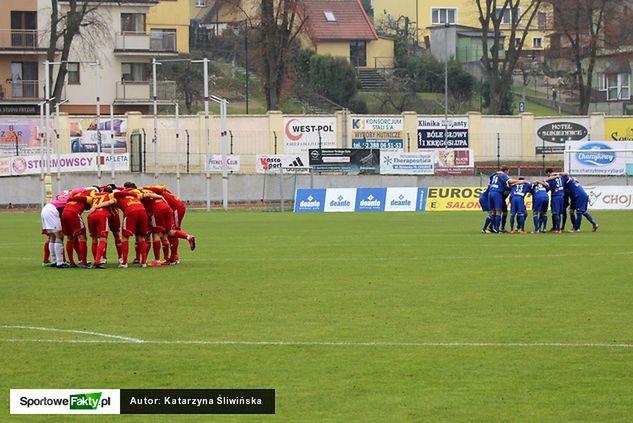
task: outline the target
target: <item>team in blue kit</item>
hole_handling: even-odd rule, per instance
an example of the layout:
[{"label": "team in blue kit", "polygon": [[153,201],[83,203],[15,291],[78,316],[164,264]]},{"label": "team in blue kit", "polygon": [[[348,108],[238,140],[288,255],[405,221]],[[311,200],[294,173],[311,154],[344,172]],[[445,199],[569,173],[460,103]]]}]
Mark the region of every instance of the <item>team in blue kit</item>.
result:
[{"label": "team in blue kit", "polygon": [[555,173],[550,168],[546,170],[547,178],[543,181],[529,182],[523,178],[513,179],[508,175],[508,168],[504,167],[490,175],[488,187],[480,194],[479,202],[483,211],[487,213],[486,219],[482,229],[482,233],[503,233],[502,216],[506,203],[505,199],[509,192],[510,200],[510,227],[511,233],[526,233],[525,224],[527,214],[525,199],[529,193],[532,197],[532,205],[534,229],[532,233],[542,233],[547,231],[547,220],[548,202],[552,217],[553,227],[551,231],[555,233],[563,233],[566,217],[566,211],[568,204],[570,209],[570,218],[573,228],[570,232],[580,232],[583,215],[591,224],[594,232],[600,227],[588,212],[589,199],[588,195],[578,180],[566,173]]}]

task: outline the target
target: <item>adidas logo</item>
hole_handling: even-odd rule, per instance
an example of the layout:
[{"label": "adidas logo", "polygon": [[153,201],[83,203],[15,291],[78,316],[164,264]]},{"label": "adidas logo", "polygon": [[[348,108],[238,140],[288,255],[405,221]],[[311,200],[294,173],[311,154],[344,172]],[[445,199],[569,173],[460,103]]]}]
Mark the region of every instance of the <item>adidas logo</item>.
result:
[{"label": "adidas logo", "polygon": [[289,167],[304,167],[304,165],[300,157],[296,157],[296,159],[289,164]]}]

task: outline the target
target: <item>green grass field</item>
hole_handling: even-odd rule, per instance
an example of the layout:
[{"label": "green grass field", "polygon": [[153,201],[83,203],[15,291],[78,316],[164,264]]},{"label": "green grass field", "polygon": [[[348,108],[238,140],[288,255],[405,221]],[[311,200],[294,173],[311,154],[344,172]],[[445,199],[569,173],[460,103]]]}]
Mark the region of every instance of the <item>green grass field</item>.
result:
[{"label": "green grass field", "polygon": [[[1,213],[0,342],[0,421],[68,421],[67,416],[9,416],[9,388],[276,388],[276,416],[215,416],[219,421],[338,421],[556,422],[571,421],[612,422],[631,421],[633,376],[633,278],[631,273],[633,216],[630,212],[594,212],[601,229],[594,234],[585,220],[581,234],[543,235],[480,235],[483,214],[471,212],[331,214],[285,214],[254,211],[189,212],[184,227],[199,237],[196,252],[183,251],[181,265],[154,269],[60,270],[40,267],[42,244],[38,213]],[[100,416],[103,421],[209,421],[209,416]],[[141,343],[87,334],[11,328],[6,326],[25,326],[96,332],[148,341]]]}]

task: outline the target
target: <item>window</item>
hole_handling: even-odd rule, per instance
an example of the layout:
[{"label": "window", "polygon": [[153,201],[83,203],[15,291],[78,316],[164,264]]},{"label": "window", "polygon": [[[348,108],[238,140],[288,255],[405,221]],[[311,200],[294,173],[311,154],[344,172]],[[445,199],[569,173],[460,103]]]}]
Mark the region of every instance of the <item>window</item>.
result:
[{"label": "window", "polygon": [[514,16],[515,22],[516,20],[517,22],[520,17],[520,10],[518,9],[514,9],[514,13],[512,13],[512,9],[510,8],[497,8],[496,10],[496,14],[497,18],[501,17],[500,23],[503,24],[512,24],[512,19]]},{"label": "window", "polygon": [[149,64],[145,63],[122,63],[122,81],[135,82],[141,82],[149,80]]},{"label": "window", "polygon": [[195,5],[195,7],[199,7],[201,8],[206,7],[206,0],[196,0]]},{"label": "window", "polygon": [[324,15],[327,22],[336,22],[337,19],[332,11],[324,11]]},{"label": "window", "polygon": [[543,48],[543,38],[541,37],[533,37],[532,42],[532,47],[535,48]]},{"label": "window", "polygon": [[67,65],[67,71],[68,83],[71,84],[80,84],[80,64],[75,62],[69,62]]},{"label": "window", "polygon": [[599,73],[597,74],[598,82],[598,90],[601,91],[606,91],[606,75],[603,73]]},{"label": "window", "polygon": [[432,24],[443,24],[447,23],[451,24],[455,24],[456,22],[457,9],[453,8],[432,8]]},{"label": "window", "polygon": [[14,97],[31,97],[29,98],[37,97],[38,91],[38,62],[11,62],[11,73],[12,95]]},{"label": "window", "polygon": [[150,50],[169,51],[176,51],[176,29],[152,29],[150,32]]},{"label": "window", "polygon": [[543,12],[538,12],[537,15],[537,26],[539,30],[543,30],[547,29],[547,13]]},{"label": "window", "polygon": [[607,92],[607,101],[628,100],[630,99],[630,73],[613,73],[611,74],[602,74]]},{"label": "window", "polygon": [[520,47],[522,44],[522,38],[520,37],[516,37],[515,40],[515,44],[514,42],[515,47]]},{"label": "window", "polygon": [[37,16],[36,12],[11,11],[11,47],[37,47],[37,37],[36,33],[37,23]]},{"label": "window", "polygon": [[145,14],[141,14],[121,13],[121,32],[145,32]]}]

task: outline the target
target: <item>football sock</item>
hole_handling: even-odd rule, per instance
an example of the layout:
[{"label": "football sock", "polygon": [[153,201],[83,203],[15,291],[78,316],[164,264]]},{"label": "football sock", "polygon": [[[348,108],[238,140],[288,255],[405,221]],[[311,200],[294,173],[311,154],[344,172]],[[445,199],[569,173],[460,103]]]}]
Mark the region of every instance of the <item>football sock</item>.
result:
[{"label": "football sock", "polygon": [[175,230],[174,232],[174,236],[178,238],[184,239],[188,239],[190,235],[180,230]]},{"label": "football sock", "polygon": [[163,254],[163,258],[167,261],[170,256],[170,244],[168,240],[167,239],[163,239],[162,241],[161,239]]},{"label": "football sock", "polygon": [[533,217],[534,231],[536,232],[540,230],[540,217],[537,215],[533,215]]},{"label": "football sock", "polygon": [[[567,219],[567,213],[566,211],[561,214],[561,216],[562,220],[560,229],[563,230],[564,230],[566,225]],[[572,225],[574,221],[572,217]]]},{"label": "football sock", "polygon": [[517,215],[514,213],[510,215],[510,229],[513,230],[514,230],[515,216]]},{"label": "football sock", "polygon": [[553,223],[553,227],[555,231],[560,230],[560,215],[558,214],[554,214],[552,215]]},{"label": "football sock", "polygon": [[80,263],[87,263],[87,241],[85,240],[80,240],[78,241],[79,247],[79,252],[78,256]]},{"label": "football sock", "polygon": [[485,220],[484,226],[483,226],[482,230],[487,230],[488,226],[491,225],[491,220],[492,220],[490,215],[488,215]]},{"label": "football sock", "polygon": [[154,255],[156,261],[159,261],[160,259],[161,245],[161,241],[159,240],[154,240],[152,243],[152,247]]},{"label": "football sock", "polygon": [[141,264],[145,264],[147,263],[147,259],[149,248],[148,249],[149,245],[145,240],[139,242],[139,249],[141,253],[141,261],[140,259]]},{"label": "football sock", "polygon": [[[583,212],[582,215],[586,217],[588,221],[593,225],[591,226],[596,226],[597,224],[591,215],[587,212]],[[578,220],[581,220],[581,218],[579,215]]]},{"label": "football sock", "polygon": [[98,263],[100,262],[97,259],[96,261],[97,255],[98,243],[96,240],[91,242],[91,251],[93,258],[97,264]]},{"label": "football sock", "polygon": [[519,214],[517,218],[518,222],[518,229],[521,229],[519,230],[524,231],[525,225],[525,215],[521,214]]},{"label": "football sock", "polygon": [[44,244],[44,250],[43,263],[48,263],[50,260],[52,256],[53,260],[54,263],[55,259],[54,250],[49,240],[47,239]]},{"label": "football sock", "polygon": [[122,240],[121,243],[121,254],[122,264],[127,264],[128,260],[129,246],[129,241],[127,240]]},{"label": "football sock", "polygon": [[507,220],[507,213],[502,213],[500,217],[501,225],[501,229],[505,229]]},{"label": "football sock", "polygon": [[115,245],[117,253],[118,258],[121,258],[122,256],[122,248],[121,244],[122,244],[121,240],[115,240]]},{"label": "football sock", "polygon": [[95,259],[95,263],[99,264],[104,257],[107,249],[107,242],[104,240],[100,241],[99,240]]},{"label": "football sock", "polygon": [[170,246],[170,260],[175,262],[178,258],[178,251],[179,239],[175,237],[171,237],[169,238]]},{"label": "football sock", "polygon": [[63,244],[62,240],[57,240],[52,243],[55,251],[56,265],[60,265],[64,263]]},{"label": "football sock", "polygon": [[73,240],[67,240],[66,243],[66,255],[68,260],[71,265],[75,265],[76,264],[74,260],[74,244]]}]

